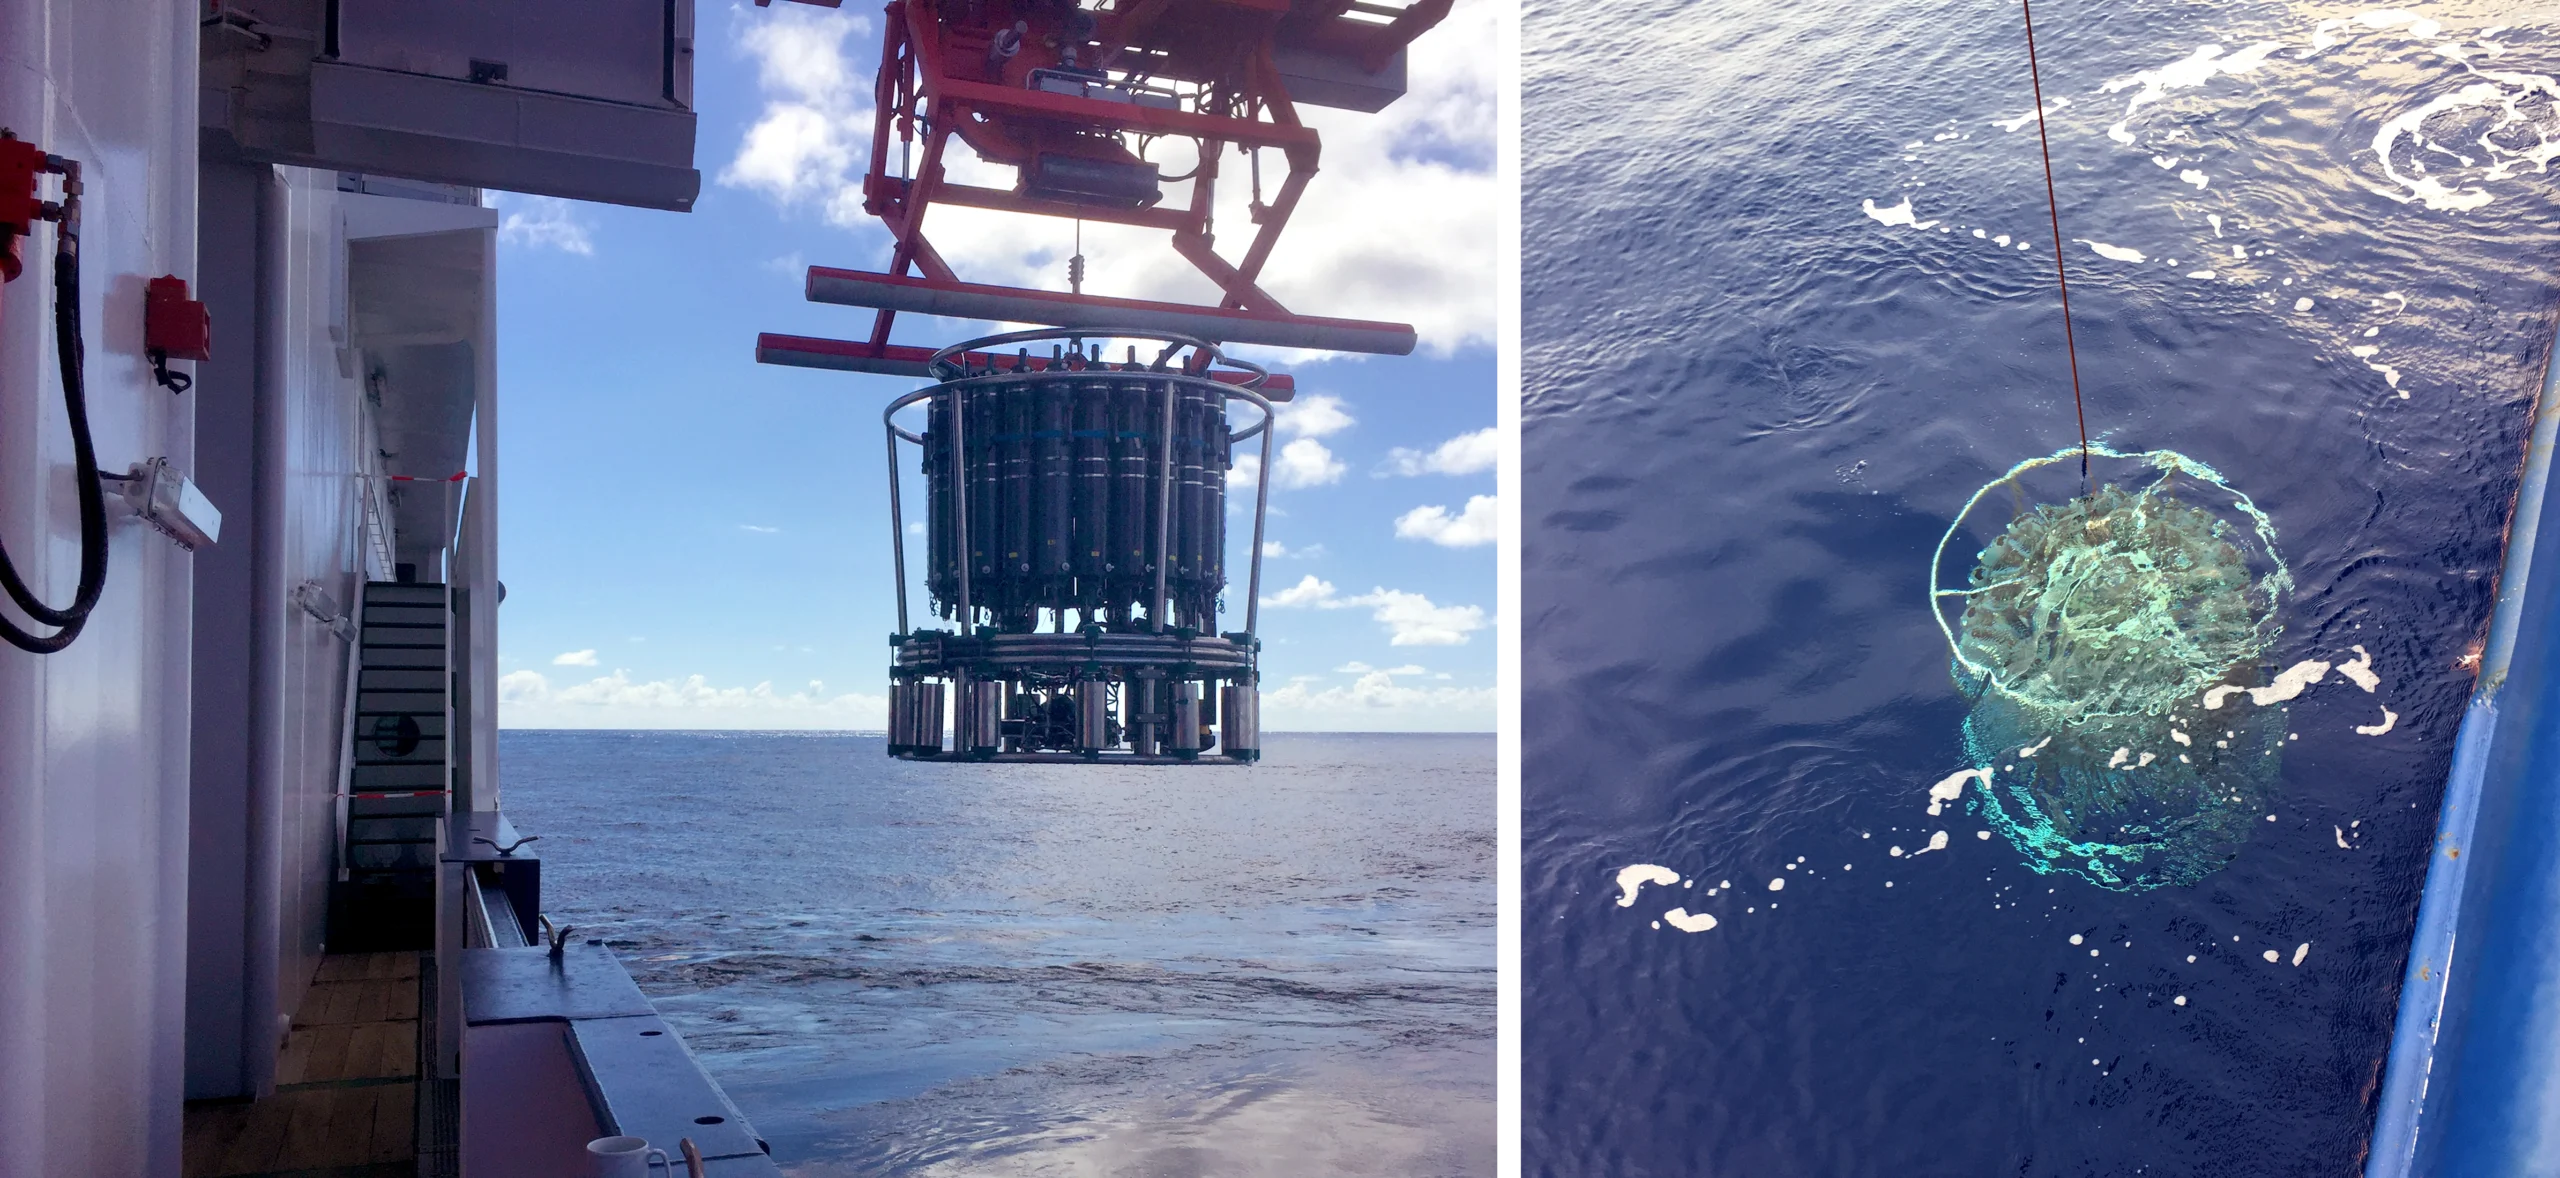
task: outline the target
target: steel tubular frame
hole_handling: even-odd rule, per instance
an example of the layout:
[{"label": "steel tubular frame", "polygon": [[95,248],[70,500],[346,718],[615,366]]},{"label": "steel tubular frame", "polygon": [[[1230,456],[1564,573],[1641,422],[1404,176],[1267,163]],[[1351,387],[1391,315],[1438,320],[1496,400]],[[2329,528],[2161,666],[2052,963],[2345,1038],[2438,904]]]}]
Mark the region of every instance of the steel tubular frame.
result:
[{"label": "steel tubular frame", "polygon": [[[1346,55],[1375,73],[1410,41],[1445,18],[1451,0],[1418,0],[1385,24],[1350,19],[1348,3],[1201,4],[1186,0],[1128,0],[1091,14],[1086,40],[1054,35],[1043,40],[1071,64],[1085,47],[1096,48],[1097,75],[1117,66],[1125,77],[1169,78],[1198,85],[1201,110],[1113,101],[1008,84],[987,30],[948,22],[936,0],[891,0],[886,7],[880,69],[875,79],[875,131],[864,188],[865,210],[889,227],[895,243],[886,276],[899,280],[915,270],[932,286],[963,285],[925,235],[925,218],[936,201],[993,210],[1092,220],[1168,231],[1175,251],[1218,286],[1218,308],[1281,324],[1301,320],[1257,283],[1319,162],[1320,136],[1300,120],[1273,54],[1279,44]],[[1122,136],[1190,138],[1200,149],[1187,208],[1119,205],[950,182],[942,166],[952,136],[992,163],[1028,167],[1048,135],[1061,130],[1115,140]],[[1277,150],[1288,165],[1273,201],[1253,208],[1254,233],[1240,261],[1230,263],[1213,249],[1212,208],[1220,157],[1228,148]],[[874,353],[886,350],[896,309],[878,307],[868,341]],[[910,175],[903,163],[919,135],[924,148]],[[1135,47],[1148,59],[1135,69],[1122,59]],[[901,166],[893,174],[890,144],[898,143]]]},{"label": "steel tubular frame", "polygon": [[[934,377],[930,364],[936,350],[912,345],[890,345],[876,348],[864,342],[760,332],[757,341],[758,363],[920,378]],[[1268,373],[1256,389],[1269,402],[1287,402],[1294,398],[1294,378],[1282,373]],[[991,367],[998,358],[986,353],[971,353],[963,359],[970,367]],[[1226,383],[1240,383],[1251,374],[1216,370],[1204,375]],[[1027,363],[1035,370],[1049,366],[1046,357],[1030,357]]]}]

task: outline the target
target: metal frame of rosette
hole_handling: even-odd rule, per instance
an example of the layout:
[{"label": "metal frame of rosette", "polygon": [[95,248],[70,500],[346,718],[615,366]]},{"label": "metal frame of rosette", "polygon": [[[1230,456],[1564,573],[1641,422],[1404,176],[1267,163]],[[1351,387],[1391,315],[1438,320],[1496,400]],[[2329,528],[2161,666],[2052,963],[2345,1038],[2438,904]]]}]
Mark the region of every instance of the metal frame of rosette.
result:
[{"label": "metal frame of rosette", "polygon": [[[1259,759],[1258,604],[1274,413],[1260,388],[1269,373],[1194,337],[1148,329],[1017,330],[942,348],[929,362],[936,383],[893,400],[884,410],[898,622],[892,643],[888,753],[907,760],[1153,764],[1250,763]],[[1226,478],[1235,445],[1260,438],[1244,629],[1221,633],[1216,627],[1225,580]],[[899,442],[920,448],[926,489],[926,591],[946,629],[911,627]],[[1259,421],[1231,431],[1227,411],[1238,400],[1261,410]],[[927,411],[923,433],[902,428],[895,415],[920,402]]]}]

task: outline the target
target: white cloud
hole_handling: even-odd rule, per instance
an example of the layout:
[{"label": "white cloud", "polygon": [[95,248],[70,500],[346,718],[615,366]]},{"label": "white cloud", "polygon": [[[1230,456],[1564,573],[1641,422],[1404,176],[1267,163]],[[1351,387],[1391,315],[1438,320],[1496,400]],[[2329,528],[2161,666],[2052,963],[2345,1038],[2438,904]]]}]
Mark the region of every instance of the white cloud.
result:
[{"label": "white cloud", "polygon": [[753,533],[762,534],[777,534],[781,529],[774,526],[765,526],[749,524],[739,524],[740,529]]},{"label": "white cloud", "polygon": [[1426,540],[1447,547],[1467,547],[1491,544],[1496,538],[1498,501],[1494,496],[1471,496],[1462,513],[1454,514],[1445,506],[1429,505],[1415,508],[1398,518],[1395,526],[1396,534],[1401,538]]},{"label": "white cloud", "polygon": [[[1276,423],[1281,433],[1293,435],[1293,439],[1279,446],[1271,475],[1276,489],[1298,489],[1340,482],[1348,466],[1317,438],[1339,432],[1356,424],[1338,397],[1319,394],[1285,405]],[[1231,495],[1251,496],[1260,477],[1261,459],[1258,453],[1238,454],[1226,474]]]},{"label": "white cloud", "polygon": [[1374,620],[1390,629],[1390,645],[1465,645],[1471,632],[1485,628],[1487,622],[1481,606],[1439,606],[1422,594],[1377,588],[1368,594],[1340,599],[1343,606],[1372,608]]},{"label": "white cloud", "polygon": [[1266,559],[1315,559],[1324,556],[1326,552],[1325,546],[1320,543],[1292,549],[1278,541],[1265,541],[1263,548],[1263,554]]},{"label": "white cloud", "polygon": [[1264,597],[1263,604],[1278,607],[1309,606],[1327,607],[1335,598],[1335,586],[1307,573],[1299,583],[1276,594]]},{"label": "white cloud", "polygon": [[555,197],[500,193],[497,197],[498,207],[505,210],[499,228],[499,240],[504,244],[533,248],[552,248],[584,256],[593,255],[593,246],[588,227],[579,217],[572,202]]},{"label": "white cloud", "polygon": [[1356,424],[1356,419],[1349,415],[1341,398],[1328,394],[1316,394],[1284,403],[1277,407],[1277,426],[1283,433],[1298,437],[1321,437],[1331,435]]},{"label": "white cloud", "polygon": [[870,28],[868,18],[838,11],[817,12],[788,7],[744,15],[738,48],[756,64],[764,105],[718,180],[723,184],[757,191],[788,207],[816,201],[828,221],[850,228],[872,223],[861,207],[860,179],[871,137],[870,70],[858,66],[845,40]]},{"label": "white cloud", "polygon": [[1261,699],[1265,728],[1273,730],[1365,730],[1374,728],[1487,731],[1494,725],[1494,692],[1489,688],[1468,688],[1445,685],[1417,687],[1397,683],[1397,677],[1417,673],[1419,668],[1349,671],[1359,677],[1349,684],[1318,688],[1313,677],[1299,677]]},{"label": "white cloud", "polygon": [[[1411,322],[1431,353],[1493,341],[1496,242],[1507,201],[1495,174],[1498,0],[1462,0],[1408,51],[1407,94],[1378,114],[1300,107],[1299,114],[1322,138],[1322,162],[1261,277],[1262,288],[1296,312]],[[763,193],[787,206],[816,207],[829,222],[866,227],[859,186],[870,134],[870,63],[855,61],[844,42],[858,19],[840,11],[801,13],[777,8],[750,13],[741,47],[758,65],[763,109],[719,180]],[[938,205],[928,235],[964,279],[1063,290],[1076,227],[1063,220]],[[1082,231],[1090,293],[1212,304],[1217,288],[1174,254],[1163,231],[1087,222]],[[1249,169],[1238,160],[1224,167],[1214,206],[1219,226],[1251,226]],[[1011,190],[1014,170],[988,165],[954,140],[944,167],[950,180]],[[1167,176],[1191,172],[1197,161],[1189,141],[1165,139],[1147,152]],[[1284,166],[1276,153],[1265,152],[1263,200],[1271,199]],[[1230,230],[1220,241],[1230,260],[1242,255],[1251,233]],[[1166,184],[1163,207],[1187,206],[1190,184]]]},{"label": "white cloud", "polygon": [[1497,465],[1500,455],[1500,437],[1497,427],[1488,427],[1481,430],[1459,435],[1426,452],[1402,447],[1394,448],[1377,473],[1381,477],[1389,475],[1414,476],[1425,474],[1465,475],[1492,470]]},{"label": "white cloud", "polygon": [[1273,484],[1281,489],[1298,489],[1338,482],[1348,468],[1323,443],[1313,438],[1300,438],[1284,444],[1278,451],[1272,478]]},{"label": "white cloud", "polygon": [[507,674],[498,681],[502,722],[506,727],[575,728],[780,729],[877,730],[885,726],[886,698],[854,693],[828,694],[822,682],[812,680],[803,689],[785,693],[768,682],[749,687],[713,687],[699,674],[679,680],[635,681],[622,670],[581,683],[555,687],[540,673],[527,670]]},{"label": "white cloud", "polygon": [[570,666],[593,667],[598,665],[598,653],[594,648],[558,654],[551,662],[556,666]]},{"label": "white cloud", "polygon": [[1481,606],[1438,606],[1423,594],[1379,588],[1357,596],[1341,596],[1333,584],[1309,573],[1296,585],[1263,599],[1263,604],[1274,607],[1309,607],[1323,609],[1365,608],[1372,611],[1373,620],[1389,629],[1391,646],[1460,645],[1469,642],[1469,633],[1486,628],[1488,622]]}]

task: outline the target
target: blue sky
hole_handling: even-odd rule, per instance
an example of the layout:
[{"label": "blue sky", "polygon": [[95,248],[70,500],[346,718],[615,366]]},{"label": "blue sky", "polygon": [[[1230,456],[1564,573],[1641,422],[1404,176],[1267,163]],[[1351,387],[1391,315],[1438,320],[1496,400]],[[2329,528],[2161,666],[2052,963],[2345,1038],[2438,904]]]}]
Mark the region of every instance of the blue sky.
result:
[{"label": "blue sky", "polygon": [[[894,612],[879,407],[916,381],[758,366],[751,353],[759,330],[842,337],[865,333],[868,314],[801,300],[804,266],[884,267],[888,238],[850,196],[867,150],[878,16],[861,10],[703,5],[695,86],[704,192],[690,215],[501,195],[499,381],[503,722],[520,727],[878,728]],[[1405,359],[1259,355],[1298,378],[1299,402],[1283,408],[1262,608],[1266,727],[1275,730],[1486,730],[1492,728],[1495,474],[1493,28],[1485,0],[1468,0],[1412,50],[1410,93],[1380,116],[1308,111],[1325,138],[1325,164],[1276,253],[1266,287],[1303,313],[1408,320],[1422,329],[1423,351]],[[1068,222],[940,210],[927,230],[966,279],[1063,288]],[[1203,301],[1208,288],[1156,237],[1086,228],[1093,292]],[[901,318],[898,341],[939,346],[990,326]],[[1241,626],[1246,515],[1234,515],[1228,625]]]}]

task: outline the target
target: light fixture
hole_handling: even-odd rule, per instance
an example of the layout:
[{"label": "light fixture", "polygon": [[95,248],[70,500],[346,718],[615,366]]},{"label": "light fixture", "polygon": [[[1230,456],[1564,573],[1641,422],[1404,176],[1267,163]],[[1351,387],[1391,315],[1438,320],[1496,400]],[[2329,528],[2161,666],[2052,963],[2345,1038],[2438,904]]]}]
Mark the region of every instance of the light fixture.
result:
[{"label": "light fixture", "polygon": [[171,466],[166,458],[157,457],[133,465],[127,475],[100,474],[100,479],[121,484],[122,496],[140,517],[190,552],[217,542],[222,514],[186,476]]}]

